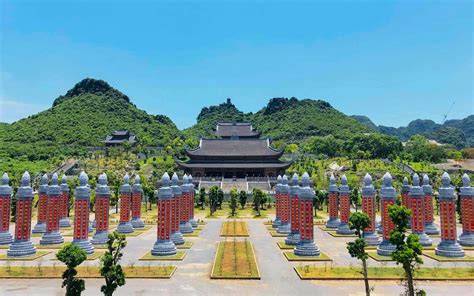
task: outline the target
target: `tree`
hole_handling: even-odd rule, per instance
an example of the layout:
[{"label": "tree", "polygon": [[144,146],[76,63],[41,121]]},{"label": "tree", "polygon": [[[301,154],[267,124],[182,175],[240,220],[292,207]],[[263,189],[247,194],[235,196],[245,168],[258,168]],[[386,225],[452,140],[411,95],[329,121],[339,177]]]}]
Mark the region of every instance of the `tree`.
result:
[{"label": "tree", "polygon": [[415,290],[414,275],[415,269],[424,262],[421,257],[422,253],[422,248],[417,235],[413,234],[407,235],[408,223],[411,212],[412,211],[400,205],[395,204],[388,208],[390,218],[391,218],[394,224],[394,229],[390,236],[390,242],[396,246],[396,250],[391,254],[392,259],[396,261],[397,264],[401,264],[405,273],[405,285],[407,290],[407,294],[411,296],[418,295],[425,295],[424,290]]},{"label": "tree", "polygon": [[262,190],[258,189],[259,188],[254,188],[253,191],[253,196],[254,208],[257,213],[257,216],[260,216],[260,205],[263,195],[263,194]]},{"label": "tree", "polygon": [[351,202],[354,206],[356,213],[358,210],[358,206],[360,203],[360,197],[359,192],[357,187],[354,187],[351,192],[350,194],[350,198]]},{"label": "tree", "polygon": [[351,256],[358,259],[362,261],[362,273],[364,277],[366,295],[370,295],[371,289],[369,286],[367,264],[368,255],[365,250],[367,243],[363,237],[363,233],[364,229],[369,227],[371,222],[369,216],[365,213],[357,212],[350,215],[349,224],[350,229],[353,229],[358,237],[354,242],[350,242],[347,244],[347,248]]},{"label": "tree", "polygon": [[232,188],[229,194],[230,194],[230,205],[229,205],[231,209],[231,216],[235,216],[235,213],[237,206],[238,192],[236,188]]},{"label": "tree", "polygon": [[212,216],[215,211],[216,211],[217,207],[218,192],[219,188],[217,186],[213,186],[210,188],[209,195],[209,201],[210,215]]},{"label": "tree", "polygon": [[243,210],[245,206],[247,201],[247,194],[243,189],[241,192],[240,190],[239,197],[239,202],[241,206],[241,207]]},{"label": "tree", "polygon": [[63,272],[62,277],[63,279],[62,288],[66,287],[66,296],[73,296],[80,295],[85,289],[85,283],[83,279],[74,278],[77,274],[76,267],[82,263],[87,257],[86,252],[79,247],[73,244],[67,244],[56,254],[56,258],[67,266],[67,269]]},{"label": "tree", "polygon": [[219,187],[217,194],[217,202],[219,209],[222,209],[222,205],[224,198],[224,193],[222,189],[220,188]]},{"label": "tree", "polygon": [[204,210],[206,194],[205,188],[203,187],[201,187],[199,193],[199,202],[202,210]]},{"label": "tree", "polygon": [[119,262],[122,256],[122,250],[127,244],[125,235],[120,234],[114,231],[113,233],[108,235],[107,250],[101,258],[101,263],[100,274],[104,277],[106,284],[101,287],[101,292],[103,292],[105,296],[112,296],[117,287],[125,285],[125,275]]}]

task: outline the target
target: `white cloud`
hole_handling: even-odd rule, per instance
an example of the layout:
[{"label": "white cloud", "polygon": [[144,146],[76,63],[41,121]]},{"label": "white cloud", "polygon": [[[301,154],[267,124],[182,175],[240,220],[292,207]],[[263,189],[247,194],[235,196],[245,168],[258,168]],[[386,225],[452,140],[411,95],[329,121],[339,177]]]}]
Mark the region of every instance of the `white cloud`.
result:
[{"label": "white cloud", "polygon": [[0,122],[5,122],[10,123],[26,117],[37,113],[46,109],[46,106],[32,103],[27,103],[21,102],[14,100],[7,100],[0,97]]}]

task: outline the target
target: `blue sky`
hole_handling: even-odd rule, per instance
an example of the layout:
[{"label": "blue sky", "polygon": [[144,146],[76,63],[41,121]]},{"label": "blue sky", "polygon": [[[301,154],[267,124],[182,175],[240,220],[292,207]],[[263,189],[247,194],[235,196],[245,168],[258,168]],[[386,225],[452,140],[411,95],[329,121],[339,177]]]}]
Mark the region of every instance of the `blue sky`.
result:
[{"label": "blue sky", "polygon": [[461,118],[474,113],[473,84],[473,6],[471,1],[310,1],[306,2],[262,1],[172,1],[18,1],[0,0],[0,121],[11,122],[50,107],[54,99],[85,77],[104,79],[129,96],[136,105],[149,113],[167,115],[181,128],[192,125],[202,107],[220,103],[229,96],[239,109],[247,112],[260,110],[271,97],[290,97],[324,99],[344,113],[367,115],[377,124],[401,126],[416,118],[426,118],[440,122],[452,102],[456,102],[447,118]]}]

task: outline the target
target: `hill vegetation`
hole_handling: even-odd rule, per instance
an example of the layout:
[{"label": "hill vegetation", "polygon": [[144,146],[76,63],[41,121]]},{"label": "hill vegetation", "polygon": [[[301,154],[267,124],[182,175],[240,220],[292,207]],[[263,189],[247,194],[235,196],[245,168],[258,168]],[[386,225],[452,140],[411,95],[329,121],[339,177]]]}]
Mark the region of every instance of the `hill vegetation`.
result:
[{"label": "hill vegetation", "polygon": [[49,159],[53,157],[82,156],[86,155],[88,147],[96,147],[101,145],[106,136],[116,130],[127,129],[138,135],[142,145],[165,145],[169,143],[175,138],[180,136],[180,132],[174,124],[168,117],[161,115],[150,115],[134,106],[127,97],[101,80],[85,79],[77,84],[63,96],[58,97],[51,108],[8,125],[0,124],[0,157],[4,159],[25,160],[31,161]]},{"label": "hill vegetation", "polygon": [[474,147],[474,114],[460,120],[448,120],[442,124],[438,124],[431,120],[425,120],[419,119],[411,121],[406,127],[398,127],[398,128],[383,126],[384,125],[376,126],[367,116],[354,115],[353,118],[365,125],[382,133],[398,137],[400,140],[405,141],[415,135],[419,134],[431,139],[435,140],[440,143],[452,145],[458,149],[466,147]]}]

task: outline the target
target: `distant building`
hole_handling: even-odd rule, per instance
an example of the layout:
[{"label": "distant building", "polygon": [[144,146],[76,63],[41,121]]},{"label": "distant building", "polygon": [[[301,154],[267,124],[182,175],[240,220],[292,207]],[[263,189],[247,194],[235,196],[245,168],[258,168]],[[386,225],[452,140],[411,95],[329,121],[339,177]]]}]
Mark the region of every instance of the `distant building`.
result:
[{"label": "distant building", "polygon": [[121,146],[124,142],[128,142],[133,145],[137,143],[138,139],[136,135],[127,130],[120,130],[112,132],[112,135],[108,135],[104,141],[106,147]]},{"label": "distant building", "polygon": [[199,147],[196,149],[186,149],[186,153],[190,159],[187,161],[177,161],[177,164],[185,171],[196,177],[202,177],[206,176],[230,178],[241,178],[249,176],[270,177],[275,177],[279,174],[283,174],[286,169],[291,165],[291,162],[286,162],[279,160],[284,151],[277,150],[271,147],[269,138],[259,138],[260,134],[254,130],[250,123],[218,123],[215,130],[215,134],[221,138],[217,139],[200,139]]}]

